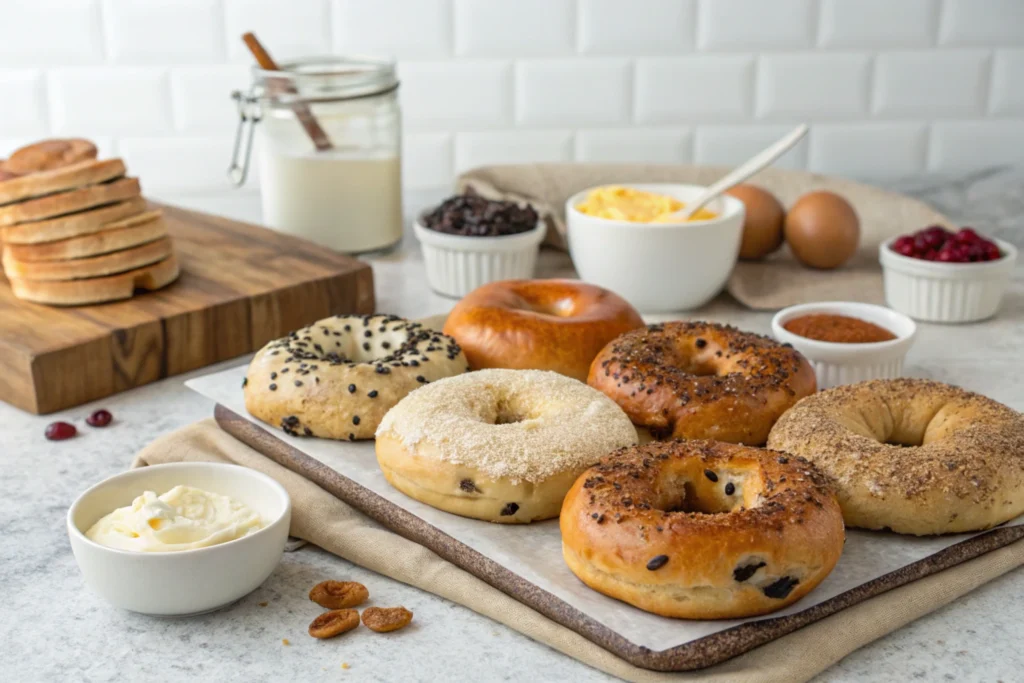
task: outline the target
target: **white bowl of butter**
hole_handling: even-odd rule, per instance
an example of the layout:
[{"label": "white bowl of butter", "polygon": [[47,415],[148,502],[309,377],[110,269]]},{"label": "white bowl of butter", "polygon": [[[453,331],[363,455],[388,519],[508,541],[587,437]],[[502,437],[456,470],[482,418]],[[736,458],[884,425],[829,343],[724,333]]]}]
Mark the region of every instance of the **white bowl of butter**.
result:
[{"label": "white bowl of butter", "polygon": [[745,213],[744,203],[728,195],[718,197],[688,220],[682,222],[670,220],[669,215],[704,192],[704,186],[667,183],[638,183],[590,188],[569,197],[565,206],[568,248],[574,265],[581,279],[614,291],[644,313],[671,312],[694,309],[708,302],[722,290],[737,262]]},{"label": "white bowl of butter", "polygon": [[67,527],[73,552],[87,585],[118,608],[154,615],[177,616],[208,612],[232,603],[258,587],[278,565],[287,539],[291,515],[291,501],[285,489],[273,479],[254,470],[230,464],[194,462],[149,466],[118,474],[88,489],[73,504],[67,513]]}]

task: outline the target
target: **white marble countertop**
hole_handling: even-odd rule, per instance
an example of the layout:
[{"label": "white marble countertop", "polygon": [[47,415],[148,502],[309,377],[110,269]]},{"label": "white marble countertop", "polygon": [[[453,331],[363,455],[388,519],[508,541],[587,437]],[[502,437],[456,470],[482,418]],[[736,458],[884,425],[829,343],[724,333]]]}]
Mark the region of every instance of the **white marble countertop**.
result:
[{"label": "white marble countertop", "polygon": [[[66,540],[64,517],[68,505],[84,488],[127,467],[134,453],[157,436],[212,414],[210,403],[182,387],[185,378],[241,362],[236,360],[50,416],[31,416],[0,402],[0,584],[4,601],[0,614],[3,681],[114,681],[210,680],[227,681],[327,680],[396,681],[470,680],[595,681],[612,679],[463,607],[380,576],[309,546],[289,554],[264,585],[230,609],[193,619],[155,619],[116,610],[85,589]],[[822,681],[1019,680],[1024,661],[1019,645],[1024,632],[1019,616],[1024,610],[1024,573],[1018,569],[852,654],[820,676]],[[921,325],[919,338],[908,359],[908,373],[954,383],[983,392],[1018,409],[1024,409],[1024,268],[1019,267],[999,317],[977,325],[953,326]],[[1024,173],[1003,171],[958,178],[924,179],[892,186],[930,201],[950,216],[1024,245]],[[363,581],[382,604],[402,604],[416,612],[415,624],[398,638],[382,638],[358,632],[334,641],[313,641],[304,632],[313,615],[305,592],[326,577]],[[423,265],[415,245],[407,244],[391,254],[373,258],[379,310],[415,317],[447,311],[453,302],[430,292],[424,285]],[[252,192],[160,198],[245,220],[259,220],[258,199]],[[43,426],[56,419],[81,420],[98,406],[112,410],[116,421],[105,430],[83,427],[79,437],[65,443],[44,440]],[[766,334],[771,315],[746,311],[724,296],[700,315]],[[549,252],[541,255],[540,277],[572,273],[566,256]],[[410,213],[434,198],[425,194],[406,201]]]}]

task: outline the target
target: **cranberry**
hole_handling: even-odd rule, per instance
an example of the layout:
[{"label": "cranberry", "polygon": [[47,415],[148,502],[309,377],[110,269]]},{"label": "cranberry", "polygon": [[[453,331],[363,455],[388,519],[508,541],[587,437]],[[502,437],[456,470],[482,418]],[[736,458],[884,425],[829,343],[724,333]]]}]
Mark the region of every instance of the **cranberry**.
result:
[{"label": "cranberry", "polygon": [[45,436],[48,440],[55,441],[65,440],[73,437],[77,434],[77,430],[72,424],[62,421],[58,421],[48,425],[45,430]]},{"label": "cranberry", "polygon": [[895,241],[892,245],[892,249],[899,254],[909,257],[915,255],[914,242],[912,236],[902,236]]},{"label": "cranberry", "polygon": [[985,253],[986,260],[997,260],[1003,257],[1001,251],[997,245],[989,241],[986,246],[986,255]]},{"label": "cranberry", "polygon": [[969,227],[965,227],[958,231],[953,237],[959,242],[969,244],[975,243],[982,240],[975,230]]},{"label": "cranberry", "polygon": [[98,409],[86,418],[86,422],[93,427],[104,427],[110,424],[112,420],[112,414],[108,411],[104,409]]}]

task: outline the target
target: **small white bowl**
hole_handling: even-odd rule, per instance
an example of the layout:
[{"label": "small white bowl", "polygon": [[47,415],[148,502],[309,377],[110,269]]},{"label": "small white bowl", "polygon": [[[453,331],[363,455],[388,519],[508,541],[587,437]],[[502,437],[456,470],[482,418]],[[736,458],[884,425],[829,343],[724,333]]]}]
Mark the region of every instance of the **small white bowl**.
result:
[{"label": "small white bowl", "polygon": [[[230,604],[254,590],[268,577],[280,561],[288,535],[291,515],[291,501],[285,489],[269,476],[241,466],[215,463],[192,462],[149,466],[128,471],[108,478],[79,495],[67,513],[67,528],[73,552],[87,586],[117,607],[150,615],[177,616],[205,613]],[[84,533],[102,517],[120,507],[128,505],[146,490],[164,493],[177,485],[187,485],[228,496],[244,503],[260,514],[266,524],[264,528],[242,538],[215,546],[185,551],[154,553],[127,551],[106,547],[87,538]]]},{"label": "small white bowl", "polygon": [[1002,240],[993,239],[1003,253],[1002,258],[990,262],[958,263],[935,262],[903,256],[889,247],[898,238],[894,238],[880,245],[880,262],[883,268],[883,279],[886,302],[889,306],[918,320],[943,323],[958,323],[982,320],[993,316],[997,311],[1015,265],[1018,253],[1015,246]]},{"label": "small white bowl", "polygon": [[[745,213],[744,203],[728,195],[717,198],[706,207],[718,215],[715,219],[674,223],[641,223],[600,218],[581,213],[575,208],[594,188],[590,188],[568,198],[565,207],[569,251],[580,279],[617,292],[644,313],[669,312],[694,309],[708,302],[722,290],[737,262]],[[696,185],[661,183],[623,183],[624,186],[674,197],[685,203],[697,197],[706,188]]]},{"label": "small white bowl", "polygon": [[435,292],[450,297],[460,298],[482,285],[495,281],[511,279],[531,279],[534,273],[539,247],[546,234],[546,223],[542,219],[535,228],[526,232],[512,235],[492,236],[470,236],[446,234],[428,228],[418,219],[414,224],[414,233],[422,246],[428,283]]},{"label": "small white bowl", "polygon": [[[882,378],[896,378],[902,375],[904,359],[916,336],[916,324],[907,316],[882,306],[852,302],[822,302],[791,306],[780,311],[774,316],[771,324],[773,336],[780,342],[790,344],[810,361],[815,371],[819,390],[841,385]],[[831,314],[852,317],[879,325],[896,335],[896,339],[871,343],[837,343],[814,340],[792,333],[782,326],[791,319],[810,314]]]}]

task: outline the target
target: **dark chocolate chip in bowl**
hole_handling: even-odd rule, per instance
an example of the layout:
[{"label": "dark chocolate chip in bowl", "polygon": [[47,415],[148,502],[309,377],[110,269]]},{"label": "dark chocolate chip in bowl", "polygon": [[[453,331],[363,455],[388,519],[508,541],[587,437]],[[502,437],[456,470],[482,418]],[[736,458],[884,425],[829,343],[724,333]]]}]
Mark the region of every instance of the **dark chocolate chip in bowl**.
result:
[{"label": "dark chocolate chip in bowl", "polygon": [[767,565],[764,561],[757,563],[753,563],[736,567],[733,572],[734,580],[738,582],[744,582],[753,576],[757,571],[759,569]]},{"label": "dark chocolate chip in bowl", "polygon": [[712,482],[717,482],[718,478],[717,474],[711,470],[705,470],[704,473],[705,477]]},{"label": "dark chocolate chip in bowl", "polygon": [[519,508],[518,504],[514,502],[510,502],[505,505],[500,512],[500,516],[509,516],[513,515],[517,512]]},{"label": "dark chocolate chip in bowl", "polygon": [[647,563],[646,568],[651,571],[657,570],[663,567],[668,562],[669,558],[667,555],[659,555],[654,557]]},{"label": "dark chocolate chip in bowl", "polygon": [[724,487],[724,491],[726,495],[733,495],[735,491],[735,485],[730,482]]},{"label": "dark chocolate chip in bowl", "polygon": [[766,597],[778,599],[783,599],[787,597],[795,586],[799,583],[799,579],[791,577],[785,576],[766,586],[762,590]]}]

